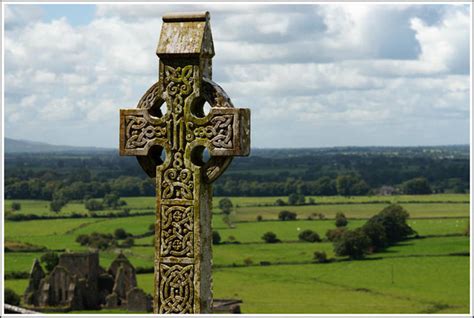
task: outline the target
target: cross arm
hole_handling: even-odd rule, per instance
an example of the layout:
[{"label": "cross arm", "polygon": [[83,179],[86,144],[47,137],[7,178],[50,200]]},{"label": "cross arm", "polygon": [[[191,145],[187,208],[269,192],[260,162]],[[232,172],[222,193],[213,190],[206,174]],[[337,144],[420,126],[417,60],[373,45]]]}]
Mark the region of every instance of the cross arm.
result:
[{"label": "cross arm", "polygon": [[120,109],[120,155],[142,156],[146,156],[150,148],[154,145],[164,145],[166,142],[168,128],[164,120],[150,116],[147,109],[141,109]]},{"label": "cross arm", "polygon": [[250,110],[243,108],[221,108],[217,107],[212,109],[208,116],[199,121],[189,121],[187,125],[187,140],[194,140],[198,143],[206,146],[212,156],[248,156],[250,149]]}]

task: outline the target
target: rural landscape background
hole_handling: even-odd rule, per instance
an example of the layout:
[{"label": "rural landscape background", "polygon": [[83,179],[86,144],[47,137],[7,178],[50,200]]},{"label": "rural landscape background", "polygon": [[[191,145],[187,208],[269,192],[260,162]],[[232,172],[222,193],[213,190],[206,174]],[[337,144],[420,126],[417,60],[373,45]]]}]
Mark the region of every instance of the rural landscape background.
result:
[{"label": "rural landscape background", "polygon": [[[243,299],[242,311],[246,313],[468,313],[469,306],[469,146],[442,146],[437,147],[388,147],[297,149],[254,149],[250,158],[235,158],[230,169],[214,184],[213,229],[216,233],[213,248],[213,278],[215,298]],[[28,284],[27,275],[34,259],[49,253],[100,249],[100,265],[106,268],[121,250],[138,270],[138,285],[147,292],[152,293],[153,259],[154,185],[142,171],[134,158],[119,157],[115,150],[87,148],[63,147],[6,139],[5,170],[5,286],[21,296]],[[375,251],[367,249],[362,256],[335,255],[335,243],[328,238],[336,227],[336,214],[343,213],[348,225],[338,224],[340,229],[355,230],[392,203],[397,203],[410,214],[406,223],[415,231],[399,241]],[[79,238],[96,233],[88,244],[82,245]],[[230,198],[231,207],[221,203]],[[123,229],[126,234],[118,233],[117,229]],[[48,262],[43,256],[43,267]]]},{"label": "rural landscape background", "polygon": [[153,223],[155,219],[155,186],[142,170],[135,158],[118,156],[119,108],[134,108],[142,95],[157,79],[156,47],[165,12],[208,11],[216,54],[213,60],[213,80],[225,89],[235,106],[251,109],[251,156],[234,159],[228,170],[213,185],[213,298],[242,300],[242,313],[468,313],[470,308],[470,156],[471,4],[374,4],[353,3],[292,5],[286,4],[80,4],[2,4],[4,15],[4,198],[3,212],[5,271],[4,282],[9,302],[22,305],[32,263],[37,257],[45,269],[51,268],[61,252],[99,249],[101,266],[106,268],[121,250],[138,270],[138,286],[150,294],[153,289]]}]

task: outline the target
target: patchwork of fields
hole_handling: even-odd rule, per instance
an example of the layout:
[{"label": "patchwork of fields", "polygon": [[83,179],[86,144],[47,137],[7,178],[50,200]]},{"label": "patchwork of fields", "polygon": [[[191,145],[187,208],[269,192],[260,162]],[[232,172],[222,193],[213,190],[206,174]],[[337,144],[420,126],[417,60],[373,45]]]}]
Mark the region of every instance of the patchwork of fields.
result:
[{"label": "patchwork of fields", "polygon": [[[214,207],[213,225],[224,241],[236,244],[220,244],[213,247],[213,278],[215,298],[237,298],[243,300],[242,311],[246,313],[467,313],[469,309],[469,262],[470,240],[464,233],[469,223],[469,195],[440,194],[421,196],[313,197],[317,205],[291,206],[274,206],[277,197],[247,197],[231,198],[235,208],[232,217],[235,228],[230,228],[224,224],[218,210]],[[112,233],[119,227],[135,235],[143,234],[154,221],[154,198],[125,198],[131,216],[116,218],[66,218],[60,219],[5,222],[5,243],[10,244],[27,243],[53,250],[85,250],[75,240],[78,235],[95,232]],[[343,212],[349,219],[349,228],[361,226],[366,219],[383,209],[391,202],[399,202],[411,215],[409,223],[419,236],[372,255],[361,261],[349,261],[335,256],[330,242],[310,243],[298,242],[298,234],[305,229],[314,230],[323,238],[327,230],[335,227],[333,218],[337,212]],[[21,210],[13,213],[68,217],[71,213],[88,214],[82,203],[69,203],[58,215],[49,211],[49,201],[15,200],[21,203]],[[122,250],[136,267],[153,268],[152,235],[135,239],[135,246]],[[45,252],[5,252],[5,273],[29,271],[34,258],[38,258]],[[27,285],[27,279],[7,279],[4,284],[22,295]],[[313,263],[314,251],[325,251],[335,262],[324,264]],[[138,275],[139,285],[148,292],[152,292],[152,273]],[[266,245],[261,238],[266,231],[273,231],[283,243]],[[100,253],[101,266],[107,267],[115,257],[118,249]],[[282,210],[297,212],[297,221],[278,221],[278,213]],[[325,219],[314,219],[314,214],[324,213]],[[5,200],[5,211],[10,209],[11,201]],[[214,198],[214,206],[218,203],[219,198]],[[256,221],[259,214],[263,221]],[[262,267],[261,262],[270,264]]]}]

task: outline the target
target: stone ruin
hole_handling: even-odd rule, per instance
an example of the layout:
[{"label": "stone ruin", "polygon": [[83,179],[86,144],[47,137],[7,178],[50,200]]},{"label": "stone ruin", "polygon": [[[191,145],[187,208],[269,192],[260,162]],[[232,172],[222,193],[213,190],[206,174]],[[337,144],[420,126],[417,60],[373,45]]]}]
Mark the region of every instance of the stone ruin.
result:
[{"label": "stone ruin", "polygon": [[112,263],[107,271],[99,265],[99,256],[97,252],[89,253],[65,253],[60,255],[58,264],[49,274],[45,273],[38,260],[34,261],[30,275],[29,284],[24,294],[24,303],[28,306],[38,308],[59,309],[63,311],[78,310],[96,310],[102,308],[120,308],[136,312],[150,312],[152,308],[151,304],[152,298],[137,286],[136,274],[135,269],[128,259],[121,252]]}]

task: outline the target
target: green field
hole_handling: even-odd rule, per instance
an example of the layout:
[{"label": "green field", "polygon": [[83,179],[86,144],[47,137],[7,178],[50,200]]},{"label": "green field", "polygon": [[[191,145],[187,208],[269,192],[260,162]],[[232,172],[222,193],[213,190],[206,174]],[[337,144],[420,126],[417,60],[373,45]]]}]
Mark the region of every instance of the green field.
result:
[{"label": "green field", "polygon": [[[337,207],[329,208],[327,217],[333,217],[332,211],[340,209],[343,212],[350,211],[350,204],[355,205],[354,212],[358,212],[358,207],[362,205],[369,204],[368,212],[391,203],[398,203],[403,204],[412,203],[423,204],[418,208],[414,208],[413,213],[423,212],[434,207],[428,203],[446,204],[442,205],[441,212],[450,212],[445,207],[451,207],[456,204],[461,205],[455,210],[463,212],[467,211],[468,216],[469,202],[469,194],[434,194],[432,195],[407,195],[385,196],[356,196],[352,197],[330,196],[307,196],[307,202],[311,197],[317,205],[299,206],[272,207],[278,198],[286,202],[288,197],[235,197],[231,198],[232,202],[238,212],[247,213],[252,213],[263,207],[270,207],[277,210],[286,209],[300,211],[306,216],[307,210],[310,212],[324,212],[323,206],[332,205],[337,205]],[[55,216],[62,215],[67,216],[73,213],[82,214],[88,214],[87,210],[82,202],[76,201],[70,202],[63,207],[60,213],[51,212],[49,208],[49,201],[41,200],[5,200],[4,205],[5,211],[10,211],[12,202],[21,202],[21,210],[13,213],[34,214],[48,216]],[[127,202],[127,206],[132,214],[147,211],[153,211],[155,208],[155,197],[128,197],[122,199]],[[223,197],[215,197],[213,201],[214,212],[218,212],[218,202]],[[117,212],[121,210],[96,211],[97,214],[114,211]],[[366,213],[361,215],[355,214],[351,217],[365,217]]]},{"label": "green field", "polygon": [[[229,228],[218,213],[213,216],[213,226],[219,233],[223,241],[236,241],[241,244],[221,244],[213,246],[213,281],[215,298],[235,298],[243,300],[242,309],[243,313],[467,313],[469,309],[469,256],[470,240],[463,234],[469,222],[469,195],[444,195],[376,197],[316,197],[317,205],[293,206],[264,206],[273,204],[278,197],[252,198],[231,198],[236,207],[232,217],[235,228]],[[372,202],[410,202],[401,204],[412,215],[409,224],[422,237],[404,241],[379,253],[372,254],[362,261],[350,261],[335,256],[330,242],[308,243],[298,241],[298,234],[305,229],[315,230],[323,239],[327,230],[335,228],[333,217],[338,212],[344,212],[349,219],[349,228],[361,227],[367,218],[377,213],[389,203]],[[122,228],[135,235],[144,234],[155,220],[153,215],[116,218],[90,218],[20,221],[5,221],[5,242],[21,242],[46,247],[52,250],[87,250],[75,242],[77,235],[95,232],[113,233],[115,229]],[[134,239],[136,246],[122,250],[136,267],[151,268],[153,264],[152,236]],[[5,254],[5,273],[29,271],[34,258],[39,258],[44,252],[13,252]],[[18,200],[22,205],[21,213],[49,214],[47,201]],[[154,198],[127,198],[128,206],[134,211],[153,210]],[[7,279],[4,284],[21,295],[28,284],[26,279]],[[138,274],[138,284],[148,292],[152,292],[152,274]],[[326,264],[312,263],[314,251],[325,251],[328,257],[337,261]],[[120,250],[116,249],[100,253],[100,264],[106,268]],[[276,221],[280,210],[289,210],[298,213],[297,221]],[[265,244],[261,238],[266,231],[273,231],[283,243]],[[60,213],[86,212],[80,203],[73,203]],[[314,213],[325,213],[326,220],[306,220]],[[262,215],[263,221],[256,221],[257,215]],[[261,266],[260,262],[269,262],[270,266]],[[12,203],[7,200],[6,209]]]}]

